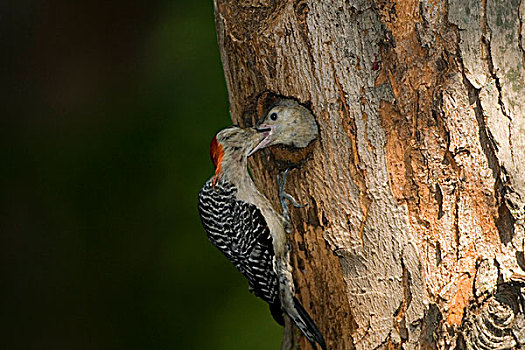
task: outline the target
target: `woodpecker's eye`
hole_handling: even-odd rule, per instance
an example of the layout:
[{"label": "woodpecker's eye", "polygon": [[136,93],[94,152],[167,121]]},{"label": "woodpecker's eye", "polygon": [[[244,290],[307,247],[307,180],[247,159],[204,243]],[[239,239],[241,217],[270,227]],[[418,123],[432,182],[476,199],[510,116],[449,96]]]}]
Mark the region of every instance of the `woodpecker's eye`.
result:
[{"label": "woodpecker's eye", "polygon": [[278,120],[277,119],[278,116],[277,113],[271,113],[270,116],[269,116],[272,121]]}]

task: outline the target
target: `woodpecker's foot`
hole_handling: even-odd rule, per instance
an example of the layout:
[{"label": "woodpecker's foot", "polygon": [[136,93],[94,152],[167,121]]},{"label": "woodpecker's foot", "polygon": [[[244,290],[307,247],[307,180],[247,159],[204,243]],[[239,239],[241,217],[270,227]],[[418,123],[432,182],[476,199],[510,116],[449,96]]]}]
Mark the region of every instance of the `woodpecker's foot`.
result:
[{"label": "woodpecker's foot", "polygon": [[285,190],[286,178],[289,172],[289,171],[294,168],[287,168],[282,174],[278,174],[277,177],[278,186],[279,190],[279,197],[282,201],[283,199],[287,199],[291,202],[294,207],[301,208],[302,208],[308,205],[306,204],[299,204],[292,196],[285,192]]},{"label": "woodpecker's foot", "polygon": [[283,211],[283,215],[287,220],[289,217],[288,204],[286,200],[290,201],[293,206],[297,208],[303,208],[308,204],[300,204],[289,194],[285,192],[286,178],[289,172],[293,168],[288,168],[281,174],[280,172],[277,176],[277,182],[278,186],[279,198]]},{"label": "woodpecker's foot", "polygon": [[294,207],[299,208],[303,208],[307,206],[307,202],[306,204],[301,204],[297,203],[297,202],[292,196],[285,192],[282,193],[283,198],[287,199],[291,202]]}]

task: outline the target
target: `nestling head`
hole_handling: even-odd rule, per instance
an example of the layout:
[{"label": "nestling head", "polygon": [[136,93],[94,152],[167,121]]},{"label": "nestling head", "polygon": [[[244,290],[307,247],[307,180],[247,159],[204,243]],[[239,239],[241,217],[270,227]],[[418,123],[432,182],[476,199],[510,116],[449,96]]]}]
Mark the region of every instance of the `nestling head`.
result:
[{"label": "nestling head", "polygon": [[260,149],[273,145],[280,144],[300,148],[308,146],[318,135],[318,127],[313,115],[308,109],[292,99],[283,99],[276,105],[270,109],[262,120],[258,124],[256,128],[258,132],[262,133],[264,136],[263,142],[259,143],[252,153]]}]

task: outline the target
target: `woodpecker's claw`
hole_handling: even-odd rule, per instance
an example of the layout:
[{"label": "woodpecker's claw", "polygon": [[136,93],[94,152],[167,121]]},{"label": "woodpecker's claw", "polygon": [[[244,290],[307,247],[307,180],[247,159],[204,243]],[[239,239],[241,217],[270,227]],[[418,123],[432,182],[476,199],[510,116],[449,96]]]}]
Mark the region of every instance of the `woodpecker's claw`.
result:
[{"label": "woodpecker's claw", "polygon": [[282,195],[282,197],[289,200],[294,207],[299,208],[303,208],[307,206],[307,203],[303,204],[299,204],[292,196],[285,192],[283,192]]},{"label": "woodpecker's claw", "polygon": [[277,181],[279,194],[279,198],[281,205],[283,209],[283,215],[286,221],[289,217],[288,204],[286,200],[290,201],[293,206],[297,208],[303,208],[308,204],[300,204],[289,194],[285,192],[286,178],[291,168],[287,168],[282,174],[280,172],[277,176]]}]

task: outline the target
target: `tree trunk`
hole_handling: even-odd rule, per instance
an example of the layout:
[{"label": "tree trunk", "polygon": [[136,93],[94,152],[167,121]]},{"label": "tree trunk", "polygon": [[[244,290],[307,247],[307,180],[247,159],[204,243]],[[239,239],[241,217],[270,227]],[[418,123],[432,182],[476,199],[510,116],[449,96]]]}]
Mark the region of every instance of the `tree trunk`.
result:
[{"label": "tree trunk", "polygon": [[[292,208],[293,232],[291,237],[297,294],[326,338],[328,349],[512,349],[525,345],[525,324],[523,290],[525,279],[525,0],[445,0],[423,1],[363,0],[327,1],[215,0],[217,32],[229,94],[232,119],[240,125],[250,125],[264,113],[269,100],[277,95],[291,97],[311,107],[321,129],[308,160],[288,176],[287,191],[299,201],[309,205],[305,208]],[[275,178],[280,162],[294,152],[281,148],[262,151],[250,165],[258,187],[278,206]],[[303,337],[298,341],[302,350],[310,347]]]}]

